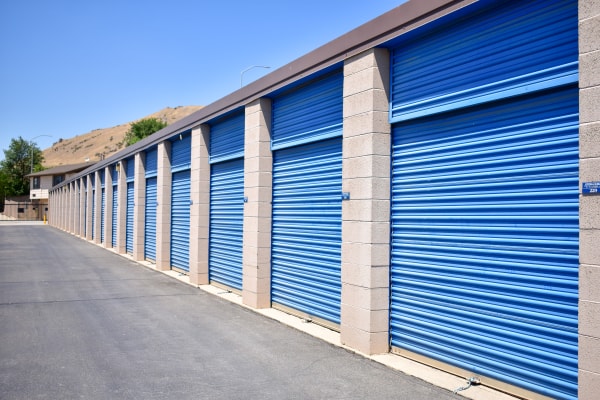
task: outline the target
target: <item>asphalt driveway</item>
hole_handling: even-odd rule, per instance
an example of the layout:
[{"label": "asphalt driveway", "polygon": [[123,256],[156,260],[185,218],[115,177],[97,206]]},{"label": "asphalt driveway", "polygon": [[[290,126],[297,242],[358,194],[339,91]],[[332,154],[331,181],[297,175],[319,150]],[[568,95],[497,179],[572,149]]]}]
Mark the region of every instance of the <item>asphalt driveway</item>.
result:
[{"label": "asphalt driveway", "polygon": [[418,399],[449,399],[458,397],[449,392],[324,342],[239,306],[197,289],[66,233],[45,225],[0,225],[0,399]]}]

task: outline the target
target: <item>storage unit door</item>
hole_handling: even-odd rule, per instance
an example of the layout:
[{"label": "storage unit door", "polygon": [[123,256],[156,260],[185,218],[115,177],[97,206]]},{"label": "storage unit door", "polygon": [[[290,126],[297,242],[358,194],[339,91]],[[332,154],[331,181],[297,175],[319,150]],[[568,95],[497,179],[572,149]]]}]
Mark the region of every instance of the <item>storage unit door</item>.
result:
[{"label": "storage unit door", "polygon": [[87,237],[87,231],[89,228],[87,225],[87,212],[88,212],[87,208],[88,204],[87,199],[87,184],[85,178],[84,181],[84,185],[83,183],[84,188],[83,193],[84,198],[83,203],[84,203],[83,212],[83,235],[82,235],[84,238]]},{"label": "storage unit door", "polygon": [[127,182],[127,197],[126,220],[126,252],[133,255],[133,236],[134,214],[134,182]]},{"label": "storage unit door", "polygon": [[112,247],[117,247],[117,238],[118,204],[118,186],[113,184],[113,188],[112,211],[112,222],[111,220],[112,226]]},{"label": "storage unit door", "polygon": [[180,270],[189,271],[190,215],[190,170],[183,171],[172,173],[172,181],[171,236],[171,248],[170,252],[171,258],[171,266]]},{"label": "storage unit door", "polygon": [[96,213],[96,199],[95,197],[96,191],[94,188],[92,191],[92,219],[91,232],[91,236],[92,240],[95,239],[95,229],[96,223],[95,219],[97,214]]},{"label": "storage unit door", "polygon": [[461,368],[492,385],[520,387],[553,398],[577,398],[578,321],[578,90],[577,1],[479,2],[461,9],[454,20],[425,26],[411,34],[392,54],[392,109],[393,137],[391,295],[391,345]]},{"label": "storage unit door", "polygon": [[341,279],[341,240],[342,138],[335,138],[274,151],[273,166],[272,264],[272,302],[336,324],[340,323]]},{"label": "storage unit door", "polygon": [[210,224],[209,247],[209,275],[211,280],[242,291],[242,268],[244,185],[244,159],[238,159],[211,165],[210,196]]},{"label": "storage unit door", "polygon": [[157,177],[146,179],[145,219],[145,232],[144,243],[145,259],[155,261],[156,259],[156,233],[157,211]]},{"label": "storage unit door", "polygon": [[106,197],[105,187],[101,187],[101,209],[100,230],[101,243],[104,243],[105,237],[104,238],[105,217]]},{"label": "storage unit door", "polygon": [[479,374],[557,398],[575,398],[577,393],[578,292],[578,92],[575,86],[548,92],[540,92],[508,101],[491,103],[454,113],[396,124],[393,129],[393,174],[391,288],[391,341],[394,346],[428,356]]}]

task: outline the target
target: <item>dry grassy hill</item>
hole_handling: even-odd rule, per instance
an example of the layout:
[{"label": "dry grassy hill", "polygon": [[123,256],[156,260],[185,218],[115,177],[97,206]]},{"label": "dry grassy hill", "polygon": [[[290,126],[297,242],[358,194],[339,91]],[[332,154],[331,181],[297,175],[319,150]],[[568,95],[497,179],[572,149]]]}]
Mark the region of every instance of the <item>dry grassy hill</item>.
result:
[{"label": "dry grassy hill", "polygon": [[[122,142],[125,135],[130,126],[130,122],[110,128],[97,129],[85,134],[78,135],[69,139],[61,139],[49,148],[43,150],[44,161],[43,165],[47,168],[63,165],[75,164],[90,161],[99,161],[103,156],[108,157],[123,148]],[[152,117],[164,120],[169,124],[181,119],[202,108],[202,106],[181,106],[173,108],[168,107],[143,118],[148,118]]]}]

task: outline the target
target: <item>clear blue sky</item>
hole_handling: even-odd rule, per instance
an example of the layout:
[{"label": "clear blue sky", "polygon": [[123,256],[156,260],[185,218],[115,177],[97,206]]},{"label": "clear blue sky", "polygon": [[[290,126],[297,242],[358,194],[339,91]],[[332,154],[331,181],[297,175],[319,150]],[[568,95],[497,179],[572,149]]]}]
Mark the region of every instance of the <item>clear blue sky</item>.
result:
[{"label": "clear blue sky", "polygon": [[[265,65],[274,70],[401,4],[403,0],[307,0],[299,1],[277,0],[241,0],[237,1],[181,0],[158,1],[152,0],[33,0],[25,1],[7,0],[0,3],[0,161],[11,140],[19,136],[29,140],[39,135],[52,135],[34,140],[42,150],[62,138],[70,138],[94,129],[111,127],[142,117],[166,107],[185,105],[207,105],[239,88],[241,71],[252,65]],[[268,69],[253,69],[243,75],[246,84],[268,73]]]}]

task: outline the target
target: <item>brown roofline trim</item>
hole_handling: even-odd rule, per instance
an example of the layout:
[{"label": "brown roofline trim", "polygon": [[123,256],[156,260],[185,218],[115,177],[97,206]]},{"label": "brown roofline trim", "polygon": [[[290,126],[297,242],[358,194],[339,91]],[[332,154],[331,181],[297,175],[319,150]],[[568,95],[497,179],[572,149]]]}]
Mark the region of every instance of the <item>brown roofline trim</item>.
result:
[{"label": "brown roofline trim", "polygon": [[131,156],[144,149],[152,146],[182,132],[190,130],[219,116],[267,95],[287,85],[386,42],[412,30],[474,3],[480,0],[411,0],[335,39],[257,80],[195,112],[133,145],[101,161],[61,184],[65,185],[80,177]]}]

